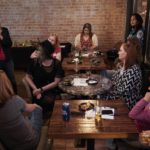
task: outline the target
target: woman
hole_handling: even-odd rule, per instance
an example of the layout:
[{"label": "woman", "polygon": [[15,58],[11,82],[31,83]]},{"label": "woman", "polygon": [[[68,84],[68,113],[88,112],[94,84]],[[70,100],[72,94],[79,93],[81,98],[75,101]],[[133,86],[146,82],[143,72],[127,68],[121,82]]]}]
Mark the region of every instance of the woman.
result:
[{"label": "woman", "polygon": [[123,99],[126,103],[129,109],[131,109],[140,98],[141,97],[140,94],[142,78],[141,71],[139,64],[138,50],[137,50],[136,46],[129,44],[123,43],[120,48],[119,52],[118,52],[120,64],[120,69],[118,69],[112,78],[112,89],[108,92],[100,95],[101,98],[108,99],[112,99],[123,98]]},{"label": "woman", "polygon": [[142,24],[143,24],[143,20],[141,16],[137,13],[136,13],[132,14],[132,15],[130,19],[130,29],[129,34],[127,38],[128,40],[128,38],[137,37],[139,40],[141,44],[142,49],[143,48],[143,44],[144,34],[144,30]]},{"label": "woman", "polygon": [[90,23],[85,23],[87,24],[84,24],[82,32],[78,34],[75,38],[75,42],[74,45],[75,43],[75,48],[79,50],[93,50],[97,48],[98,46],[98,40],[96,34],[92,33],[92,27]]},{"label": "woman", "polygon": [[[61,57],[61,50],[58,38],[59,37],[55,34],[51,34],[48,38],[48,40],[45,40],[51,43],[54,47],[54,51],[52,55],[53,58],[59,60],[60,62],[62,58]],[[35,59],[33,58],[38,58],[39,57],[39,53],[36,49],[31,55],[30,58]]]},{"label": "woman", "polygon": [[135,123],[139,132],[140,132],[140,136],[141,144],[138,139],[134,138],[136,139],[124,139],[124,143],[125,142],[135,147],[147,149],[150,149],[146,144],[150,143],[150,141],[149,139],[149,143],[148,140],[148,138],[147,139],[145,138],[146,136],[150,139],[150,135],[148,136],[146,135],[149,133],[150,133],[149,131],[145,132],[147,131],[145,130],[150,130],[150,92],[147,92],[143,98],[139,101],[136,104],[129,113],[129,117],[135,120]]},{"label": "woman", "polygon": [[[20,150],[28,150],[35,149],[37,145],[39,142],[40,135],[42,124],[42,109],[36,104],[28,104],[20,97],[14,94],[11,84],[9,80],[4,71],[0,70],[0,139],[1,141],[7,149]],[[23,116],[23,112],[25,112],[30,113],[30,114],[29,118],[24,119],[26,118]]]},{"label": "woman", "polygon": [[59,37],[55,34],[51,34],[48,39],[49,43],[50,41],[51,43],[54,47],[54,50],[55,48],[53,55],[52,53],[52,57],[60,61],[61,61],[61,50],[58,38]]},{"label": "woman", "polygon": [[55,98],[56,94],[56,89],[58,85],[59,81],[60,82],[63,75],[63,72],[61,67],[61,63],[57,60],[52,58],[52,55],[54,51],[54,47],[53,46],[50,42],[46,41],[45,41],[41,43],[39,47],[39,57],[37,60],[37,61],[32,60],[31,64],[30,64],[26,75],[26,79],[28,83],[32,90],[33,96],[33,101],[41,106],[42,106],[43,110],[44,113],[48,111],[52,111]]},{"label": "woman", "polygon": [[[146,92],[145,96],[138,102],[136,104],[132,109],[129,114],[129,117],[135,120],[137,127],[139,131],[140,132],[144,130],[150,130],[150,92]],[[149,89],[150,91],[150,86]]]},{"label": "woman", "polygon": [[0,69],[4,70],[6,73],[11,82],[15,93],[17,93],[17,87],[16,80],[14,74],[14,64],[12,60],[11,51],[12,42],[8,29],[5,27],[1,27],[1,24],[0,26]]}]

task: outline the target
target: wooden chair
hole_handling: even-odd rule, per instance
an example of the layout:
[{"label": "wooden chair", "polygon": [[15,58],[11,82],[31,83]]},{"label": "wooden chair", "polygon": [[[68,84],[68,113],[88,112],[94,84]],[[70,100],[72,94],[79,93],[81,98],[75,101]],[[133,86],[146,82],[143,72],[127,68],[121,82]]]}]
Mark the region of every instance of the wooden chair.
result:
[{"label": "wooden chair", "polygon": [[22,80],[23,86],[25,90],[26,95],[25,93],[26,96],[25,99],[28,103],[32,103],[32,95],[31,90],[25,78],[25,76]]}]

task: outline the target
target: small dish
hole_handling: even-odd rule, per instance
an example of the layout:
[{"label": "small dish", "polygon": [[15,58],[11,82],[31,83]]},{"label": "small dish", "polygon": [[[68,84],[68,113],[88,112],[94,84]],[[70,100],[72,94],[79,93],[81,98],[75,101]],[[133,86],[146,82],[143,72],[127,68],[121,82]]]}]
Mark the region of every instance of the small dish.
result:
[{"label": "small dish", "polygon": [[81,111],[85,111],[90,110],[94,108],[94,104],[89,102],[85,103],[87,102],[83,103],[82,102],[79,106],[79,110]]},{"label": "small dish", "polygon": [[86,81],[88,84],[89,85],[95,85],[99,82],[95,79],[89,79]]}]

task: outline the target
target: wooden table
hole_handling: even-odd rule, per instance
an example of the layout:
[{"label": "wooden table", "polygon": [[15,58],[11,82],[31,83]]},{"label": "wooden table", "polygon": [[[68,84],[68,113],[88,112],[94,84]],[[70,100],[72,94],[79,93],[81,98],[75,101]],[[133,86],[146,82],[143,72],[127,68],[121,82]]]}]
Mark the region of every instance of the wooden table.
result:
[{"label": "wooden table", "polygon": [[[76,66],[76,63],[71,61],[74,59],[70,57],[68,57],[63,59],[62,66],[65,72],[65,73],[69,74],[79,71],[86,71],[88,70],[98,72],[101,70],[106,69],[110,69],[113,67],[111,66],[112,64],[111,62],[111,65],[106,63],[104,60],[105,58],[101,56],[98,57],[84,57],[81,59],[81,63],[80,63]],[[76,67],[79,67],[77,69],[76,71]]]},{"label": "wooden table", "polygon": [[[67,122],[63,121],[62,116],[61,108],[64,101],[62,100],[56,100],[55,103],[52,115],[50,121],[48,134],[50,138],[67,139],[72,138],[74,139],[79,138],[83,138],[88,139],[87,144],[87,150],[94,150],[94,139],[99,139],[120,138],[128,138],[137,135],[138,132],[135,125],[133,120],[131,120],[128,116],[128,112],[129,112],[126,105],[123,100],[116,100],[110,101],[100,100],[99,102],[101,107],[102,106],[107,106],[115,108],[116,112],[114,120],[102,120],[101,125],[96,125],[95,123],[95,119],[87,119],[84,117],[84,113],[80,113],[79,110],[79,104],[80,104],[89,100],[70,100],[64,102],[70,102],[71,113],[71,117],[69,121]],[[94,100],[90,100],[94,105],[96,105],[96,101]]]},{"label": "wooden table", "polygon": [[75,95],[78,96],[93,96],[98,94],[103,93],[109,90],[112,85],[111,81],[109,79],[102,76],[101,75],[93,74],[90,75],[90,78],[95,79],[98,83],[94,85],[80,86],[73,86],[71,83],[69,86],[64,84],[66,80],[71,82],[72,84],[72,82],[75,78],[79,78],[84,79],[85,77],[85,79],[87,78],[88,80],[88,74],[72,74],[74,75],[69,75],[63,78],[63,79],[59,84],[59,88],[60,88],[65,92],[69,94]]}]

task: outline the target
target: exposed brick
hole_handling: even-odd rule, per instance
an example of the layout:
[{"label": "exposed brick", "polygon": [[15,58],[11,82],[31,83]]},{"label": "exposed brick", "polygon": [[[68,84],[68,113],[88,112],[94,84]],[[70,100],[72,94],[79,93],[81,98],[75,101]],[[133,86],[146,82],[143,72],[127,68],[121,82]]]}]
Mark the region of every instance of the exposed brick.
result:
[{"label": "exposed brick", "polygon": [[74,39],[75,35],[81,31],[84,23],[89,22],[91,23],[93,28],[93,32],[97,34],[99,41],[100,49],[105,50],[110,48],[118,41],[124,38],[125,27],[126,7],[126,0],[33,0],[27,0],[23,1],[17,0],[11,0],[7,1],[5,0],[1,0],[0,7],[0,21],[3,26],[7,26],[9,29],[12,37],[14,41],[19,40],[35,40],[38,38],[41,40],[46,39],[50,33],[56,33],[59,37],[60,41],[68,41],[74,44]]}]

